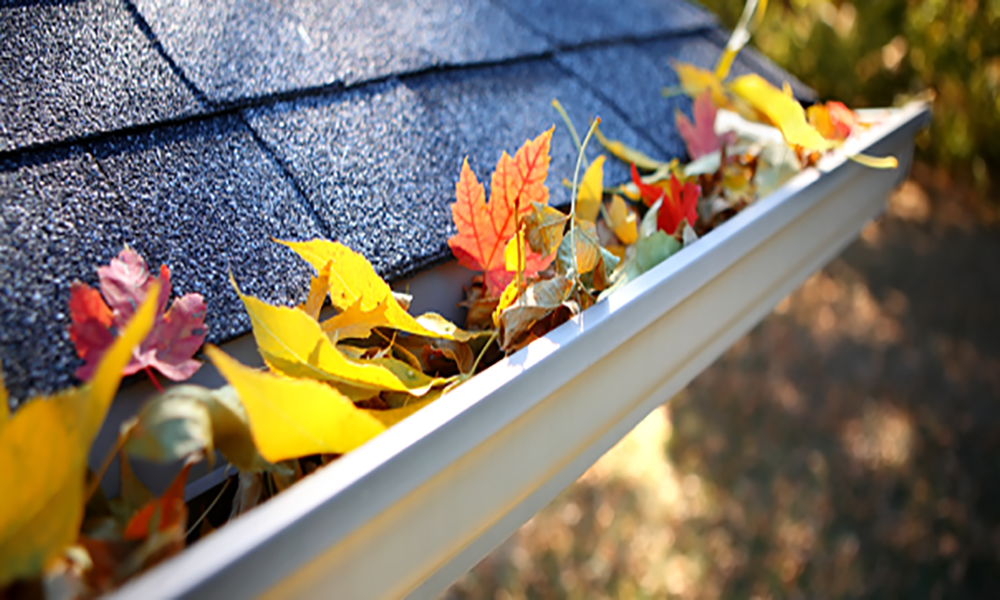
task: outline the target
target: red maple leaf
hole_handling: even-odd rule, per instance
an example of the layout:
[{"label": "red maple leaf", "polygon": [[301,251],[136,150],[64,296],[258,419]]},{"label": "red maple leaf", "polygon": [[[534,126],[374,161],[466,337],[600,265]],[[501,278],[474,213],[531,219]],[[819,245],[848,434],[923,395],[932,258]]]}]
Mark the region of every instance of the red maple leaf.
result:
[{"label": "red maple leaf", "polygon": [[706,92],[695,99],[693,106],[693,123],[680,111],[675,111],[675,121],[679,132],[687,147],[690,158],[694,160],[722,149],[725,144],[735,143],[735,136],[734,132],[728,132],[722,136],[716,135],[715,128],[717,108],[712,99],[711,92]]},{"label": "red maple leaf", "polygon": [[158,305],[158,316],[153,328],[139,347],[134,350],[132,359],[123,371],[126,376],[153,367],[172,381],[186,381],[202,364],[191,357],[203,343],[207,331],[204,322],[206,306],[200,294],[187,294],[174,300],[168,311],[164,312],[171,293],[170,272],[166,265],[161,266],[159,278],[151,278],[144,259],[127,247],[109,265],[98,268],[101,293],[82,282],[74,282],[71,287],[70,308],[71,324],[69,333],[79,355],[85,362],[74,375],[85,382],[90,379],[105,352],[145,298],[152,283],[158,279],[161,284]]},{"label": "red maple leaf", "polygon": [[657,185],[645,184],[641,179],[635,164],[631,165],[631,174],[632,180],[638,189],[640,195],[643,202],[646,206],[651,206],[665,194],[665,190]]},{"label": "red maple leaf", "polygon": [[681,184],[679,180],[672,174],[669,182],[670,192],[663,197],[663,201],[659,209],[657,217],[657,227],[669,235],[674,235],[680,226],[682,221],[686,219],[689,225],[693,226],[697,218],[697,202],[700,195],[700,187],[691,183]]},{"label": "red maple leaf", "polygon": [[[484,189],[465,159],[456,188],[456,202],[451,206],[453,218],[458,232],[447,241],[460,264],[468,268],[484,272],[487,291],[490,296],[499,296],[515,275],[505,269],[504,249],[508,241],[515,235],[520,217],[531,211],[533,201],[547,205],[549,192],[545,184],[550,160],[549,151],[553,128],[534,139],[526,141],[512,158],[504,151],[491,178],[490,201],[486,202]],[[549,265],[556,253],[544,258],[528,250],[525,274],[531,276]]]}]

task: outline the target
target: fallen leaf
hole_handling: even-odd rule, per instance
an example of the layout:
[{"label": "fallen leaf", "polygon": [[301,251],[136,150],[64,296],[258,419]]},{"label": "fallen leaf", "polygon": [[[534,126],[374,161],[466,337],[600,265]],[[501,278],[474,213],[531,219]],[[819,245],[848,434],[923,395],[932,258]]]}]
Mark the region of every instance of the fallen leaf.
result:
[{"label": "fallen leaf", "polygon": [[631,176],[633,185],[635,185],[644,204],[650,206],[665,195],[665,190],[658,186],[648,184],[644,182],[639,175],[636,165],[633,163],[631,166]]},{"label": "fallen leaf", "polygon": [[669,235],[674,235],[685,220],[689,225],[693,225],[697,219],[697,204],[700,193],[699,187],[691,183],[687,182],[682,185],[676,177],[672,175],[669,184],[669,193],[664,196],[657,217],[657,228]]},{"label": "fallen leaf", "polygon": [[261,471],[275,468],[260,456],[254,445],[246,412],[233,388],[228,386],[213,390],[193,385],[175,386],[145,403],[138,416],[137,425],[132,429],[124,448],[132,456],[159,462],[169,462],[203,453],[211,459],[213,450],[219,450],[229,463],[241,471]]},{"label": "fallen leaf", "polygon": [[538,255],[547,256],[552,255],[558,248],[562,240],[565,224],[568,220],[569,216],[556,209],[546,205],[534,203],[531,212],[524,217],[525,233],[529,248]]},{"label": "fallen leaf", "polygon": [[594,128],[594,134],[605,149],[614,156],[627,163],[636,165],[644,170],[655,171],[665,167],[668,167],[670,163],[657,160],[636,149],[632,148],[617,140],[610,140],[603,135],[599,128]]},{"label": "fallen leaf", "polygon": [[385,427],[382,423],[354,405],[349,399],[327,384],[306,379],[291,379],[245,367],[217,348],[208,346],[206,352],[223,377],[235,388],[247,413],[254,440],[261,455],[271,463],[321,453],[345,454],[379,434]]},{"label": "fallen leaf", "polygon": [[756,74],[750,74],[734,79],[729,87],[734,94],[748,103],[756,110],[767,117],[781,132],[786,142],[790,145],[799,147],[809,151],[824,152],[836,147],[836,143],[826,139],[813,127],[807,122],[805,112],[800,104]]},{"label": "fallen leaf", "polygon": [[579,188],[575,208],[577,217],[583,221],[595,222],[599,213],[603,195],[603,168],[606,156],[600,155],[590,164],[585,173]]},{"label": "fallen leaf", "polygon": [[[492,176],[490,200],[487,205],[484,190],[465,159],[456,188],[456,201],[450,208],[458,232],[447,241],[460,264],[468,268],[484,272],[487,293],[491,296],[499,295],[514,276],[505,268],[504,248],[518,230],[520,218],[530,210],[533,202],[547,205],[549,193],[544,183],[548,173],[550,142],[553,128],[532,140],[526,141],[512,159],[507,153],[503,153]],[[532,254],[525,258],[525,272],[529,276],[546,267],[552,260],[552,256],[545,257]]]},{"label": "fallen leaf", "polygon": [[318,273],[318,276],[311,277],[310,284],[310,288],[306,302],[302,304],[299,308],[315,320],[319,320],[320,312],[325,299],[329,293],[330,285],[330,277],[333,266],[333,261],[328,261]]},{"label": "fallen leaf", "polygon": [[499,316],[501,348],[506,351],[514,346],[518,341],[536,322],[561,306],[567,298],[574,285],[573,281],[560,275],[548,279],[539,281],[527,287],[517,301],[502,311]]},{"label": "fallen leaf", "polygon": [[[442,382],[415,371],[406,365],[399,369],[397,362],[386,359],[378,361],[352,359],[346,356],[331,342],[317,322],[298,309],[270,305],[250,296],[243,295],[237,288],[237,292],[248,313],[259,352],[268,364],[291,377],[303,377],[323,381],[343,383],[357,387],[408,392],[419,396]],[[441,333],[432,332],[415,323],[417,329],[424,331],[431,337],[440,337]]]},{"label": "fallen leaf", "polygon": [[711,97],[710,92],[706,92],[694,99],[693,107],[693,123],[684,115],[679,110],[675,112],[675,120],[678,131],[685,142],[691,159],[696,160],[704,156],[721,150],[724,145],[735,141],[733,134],[726,137],[718,135],[715,130],[717,108]]},{"label": "fallen leaf", "polygon": [[330,263],[328,275],[329,293],[333,306],[339,311],[346,311],[355,304],[363,312],[370,312],[385,304],[385,316],[387,327],[419,335],[435,336],[434,332],[425,329],[399,304],[388,284],[378,276],[367,259],[340,243],[319,239],[304,242],[277,241],[295,251],[302,259],[311,264],[321,276]]},{"label": "fallen leaf", "polygon": [[140,509],[130,520],[123,533],[123,538],[127,540],[142,540],[158,532],[163,532],[176,527],[183,528],[186,521],[187,511],[184,499],[184,490],[193,461],[188,461],[174,479],[162,496],[151,501]]},{"label": "fallen leaf", "polygon": [[86,462],[90,447],[99,430],[135,347],[144,339],[153,326],[157,308],[158,282],[149,288],[150,297],[140,305],[133,318],[103,355],[89,383],[48,398],[37,398],[28,402],[7,420],[0,433],[0,497],[0,589],[15,579],[34,577],[67,546],[76,539],[83,516]]},{"label": "fallen leaf", "polygon": [[266,489],[262,473],[250,473],[240,472],[238,475],[238,486],[234,496],[231,511],[229,517],[230,521],[248,512],[264,501],[266,494]]},{"label": "fallen leaf", "polygon": [[154,282],[158,283],[157,319],[153,328],[134,353],[123,373],[128,376],[148,367],[156,369],[165,376],[175,381],[187,380],[202,364],[191,358],[204,341],[207,330],[204,322],[206,306],[200,294],[187,294],[175,299],[168,310],[164,313],[171,291],[170,272],[166,265],[161,265],[159,278],[151,278],[144,259],[127,247],[107,266],[98,267],[101,294],[84,283],[74,282],[71,288],[70,311],[71,320],[70,335],[78,354],[86,362],[74,373],[82,382],[91,379],[102,356],[113,341],[115,336],[131,318],[135,310],[147,296]]},{"label": "fallen leaf", "polygon": [[609,225],[621,242],[626,245],[634,244],[638,238],[638,225],[636,213],[630,210],[622,197],[615,195],[612,199],[608,214],[610,221]]},{"label": "fallen leaf", "polygon": [[[335,316],[321,323],[321,330],[335,343],[340,340],[351,339],[363,339],[369,337],[374,329],[380,327],[392,327],[388,314],[390,310],[390,305],[394,300],[387,297],[373,309],[366,311],[362,308],[362,303],[360,299]],[[447,337],[445,334],[440,337]]]}]

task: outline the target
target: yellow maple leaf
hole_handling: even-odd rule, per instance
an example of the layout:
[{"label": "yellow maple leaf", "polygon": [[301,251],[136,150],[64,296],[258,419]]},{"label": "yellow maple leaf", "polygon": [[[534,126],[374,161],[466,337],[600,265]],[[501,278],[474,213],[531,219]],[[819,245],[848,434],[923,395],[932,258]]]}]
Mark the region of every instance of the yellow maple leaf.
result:
[{"label": "yellow maple leaf", "polygon": [[590,164],[585,173],[579,189],[576,204],[576,214],[579,219],[591,222],[595,222],[600,210],[600,206],[603,195],[603,168],[606,156],[600,155]]},{"label": "yellow maple leaf", "polygon": [[388,284],[376,274],[371,264],[361,255],[339,243],[315,238],[307,242],[277,241],[293,250],[303,259],[314,267],[318,273],[322,273],[328,263],[332,263],[328,276],[329,292],[332,304],[340,311],[344,311],[356,303],[363,312],[373,311],[381,302],[386,304],[385,316],[389,327],[402,331],[419,335],[452,339],[445,334],[426,329],[396,301]]},{"label": "yellow maple leaf", "polygon": [[[153,284],[135,315],[103,357],[91,381],[85,385],[52,396],[31,400],[13,415],[2,415],[4,423],[0,431],[0,494],[0,589],[15,579],[35,577],[66,547],[76,540],[83,515],[87,456],[116,393],[125,367],[131,358],[133,348],[141,342],[152,328],[156,315],[160,284]],[[5,388],[0,396],[7,397]]]},{"label": "yellow maple leaf", "polygon": [[389,307],[389,301],[385,300],[370,311],[364,311],[361,307],[361,300],[359,300],[340,313],[322,322],[321,327],[322,331],[335,342],[339,340],[350,339],[360,339],[367,338],[376,327],[391,327],[387,314]]},{"label": "yellow maple leaf", "polygon": [[294,379],[278,376],[244,366],[217,348],[209,346],[205,351],[224,378],[235,388],[246,411],[254,440],[260,455],[272,463],[314,454],[327,453],[343,454],[356,448],[385,430],[386,426],[380,421],[356,406],[345,396],[329,385],[306,379]]},{"label": "yellow maple leaf", "polygon": [[268,364],[289,376],[341,383],[363,388],[408,392],[416,396],[421,396],[433,387],[447,383],[445,379],[432,378],[403,363],[390,359],[356,360],[344,355],[329,339],[319,323],[297,308],[273,306],[253,297],[244,295],[236,288],[250,318],[259,352]]}]

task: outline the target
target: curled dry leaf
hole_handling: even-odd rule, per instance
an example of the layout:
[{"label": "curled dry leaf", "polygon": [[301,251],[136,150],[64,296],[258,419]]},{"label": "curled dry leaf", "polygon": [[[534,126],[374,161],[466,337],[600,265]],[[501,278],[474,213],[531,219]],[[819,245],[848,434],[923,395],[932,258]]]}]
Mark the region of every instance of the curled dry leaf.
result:
[{"label": "curled dry leaf", "polygon": [[78,354],[85,362],[76,372],[76,377],[86,382],[92,377],[101,358],[113,342],[117,334],[132,317],[136,309],[146,298],[155,282],[158,290],[157,318],[152,330],[133,352],[133,356],[124,370],[124,375],[130,375],[148,367],[154,368],[173,381],[187,380],[202,364],[191,358],[204,341],[207,330],[204,322],[206,306],[200,294],[187,294],[174,300],[169,309],[164,312],[171,292],[170,272],[166,265],[161,266],[159,278],[151,278],[144,259],[128,247],[107,265],[98,268],[101,293],[83,283],[74,282],[71,288],[70,309],[71,322],[70,335]]},{"label": "curled dry leaf", "polygon": [[573,281],[561,275],[552,278],[536,282],[526,288],[524,292],[517,300],[499,314],[500,338],[501,347],[507,352],[525,337],[535,323],[560,307],[567,299],[574,285]]},{"label": "curled dry leaf", "polygon": [[214,390],[192,385],[176,386],[147,402],[140,411],[136,425],[131,432],[125,445],[126,452],[133,456],[160,462],[169,462],[203,453],[211,459],[213,449],[219,450],[229,463],[241,471],[252,472],[277,468],[260,456],[255,447],[245,409],[231,385]]},{"label": "curled dry leaf", "polygon": [[546,205],[534,203],[531,212],[524,217],[525,231],[528,245],[532,251],[540,255],[548,256],[553,254],[558,248],[563,236],[565,225],[569,218],[567,215],[556,209]]}]

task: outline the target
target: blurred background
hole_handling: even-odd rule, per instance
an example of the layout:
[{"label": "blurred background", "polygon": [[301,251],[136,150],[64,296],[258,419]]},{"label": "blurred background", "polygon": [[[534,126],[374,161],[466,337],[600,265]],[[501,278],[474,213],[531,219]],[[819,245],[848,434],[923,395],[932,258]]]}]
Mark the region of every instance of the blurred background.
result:
[{"label": "blurred background", "polygon": [[[663,408],[656,411],[578,481],[447,592],[445,598],[988,598],[1000,591],[1000,151],[1000,0],[868,0],[859,3],[806,0],[772,0],[754,45],[827,99],[839,99],[854,107],[890,105],[930,90],[934,96],[934,125],[918,141],[918,158],[908,182],[890,198],[888,211],[842,255],[778,305],[773,313]],[[702,0],[731,28],[739,17],[743,0]]]}]

